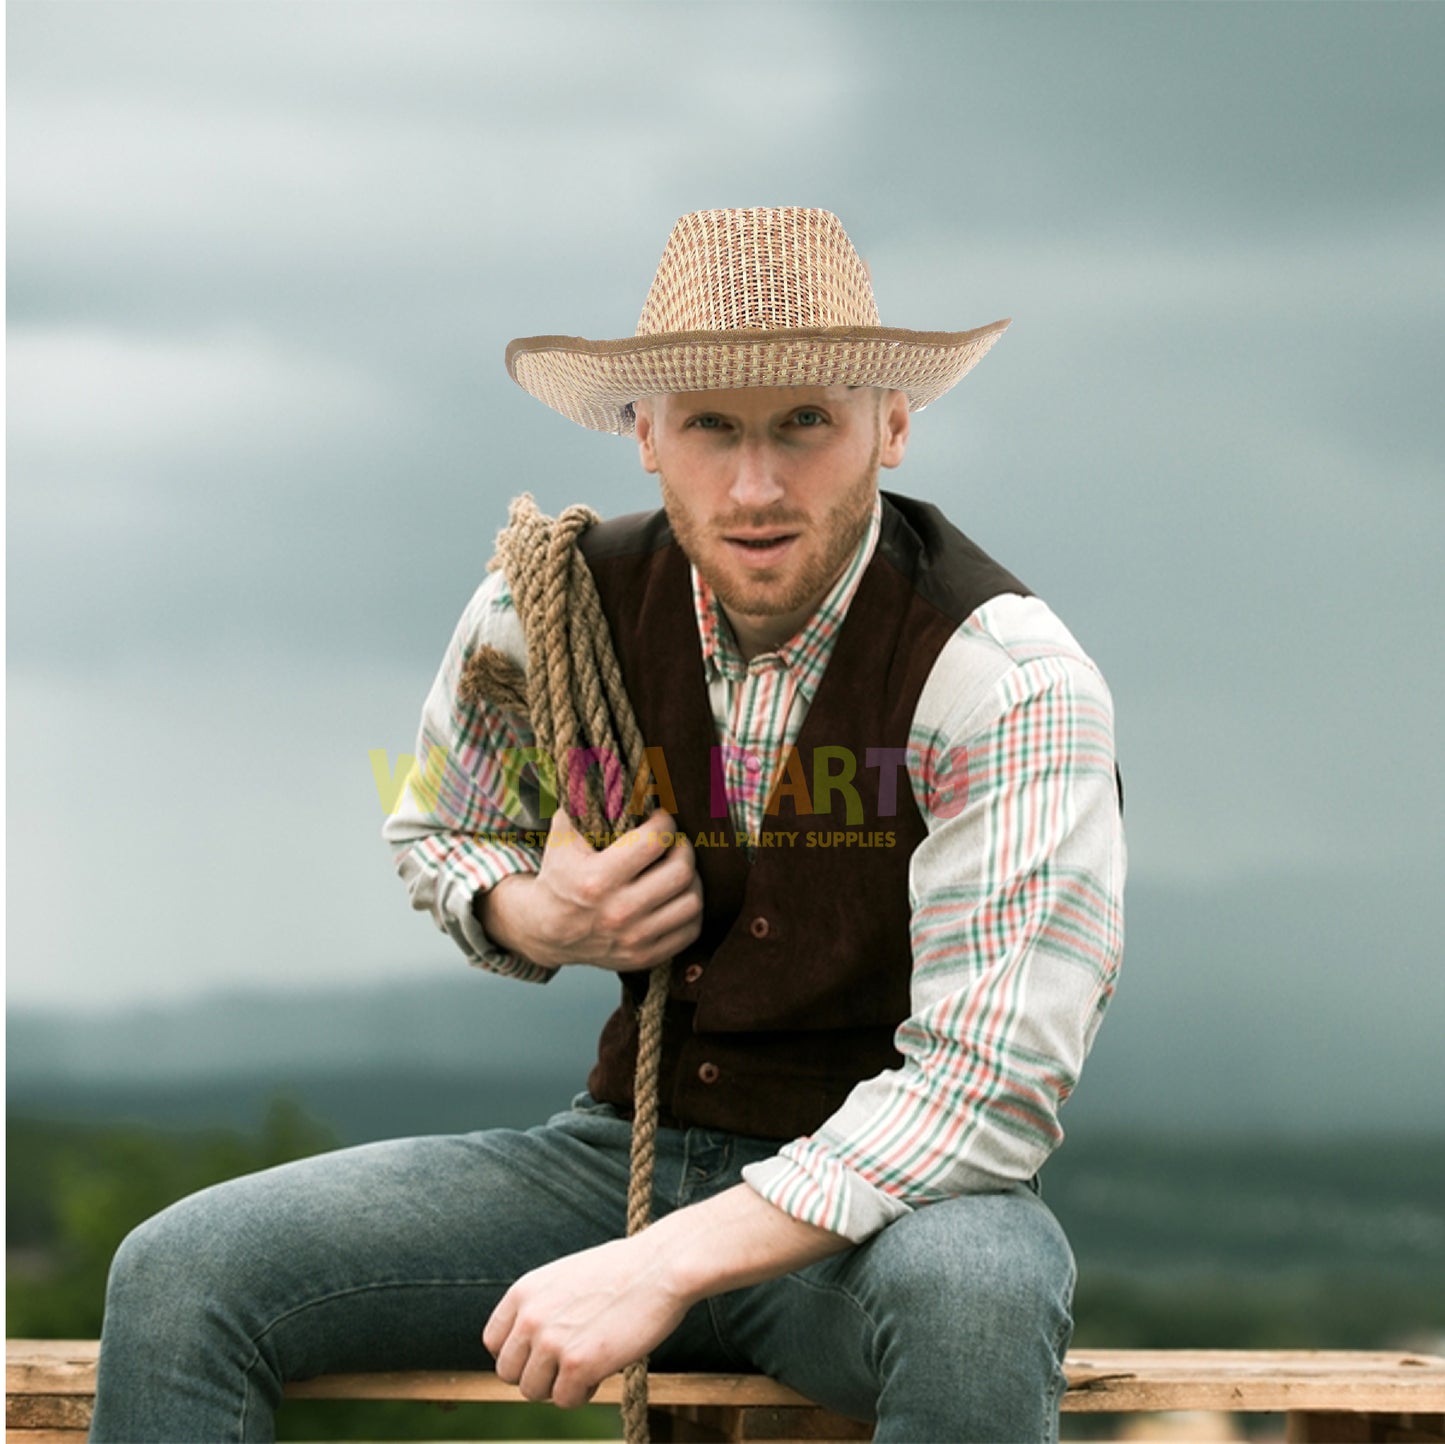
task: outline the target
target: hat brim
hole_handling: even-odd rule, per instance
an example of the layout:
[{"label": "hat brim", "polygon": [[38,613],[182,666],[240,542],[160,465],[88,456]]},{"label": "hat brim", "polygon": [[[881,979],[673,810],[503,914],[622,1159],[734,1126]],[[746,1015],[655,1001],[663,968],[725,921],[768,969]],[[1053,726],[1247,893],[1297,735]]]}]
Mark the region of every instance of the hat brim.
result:
[{"label": "hat brim", "polygon": [[642,396],[747,387],[853,385],[903,390],[912,410],[919,410],[946,392],[981,360],[1011,322],[1005,319],[966,332],[927,332],[879,327],[679,332],[598,342],[564,335],[517,338],[506,349],[507,371],[519,385],[553,409],[584,427],[616,435],[633,432],[633,403]]}]

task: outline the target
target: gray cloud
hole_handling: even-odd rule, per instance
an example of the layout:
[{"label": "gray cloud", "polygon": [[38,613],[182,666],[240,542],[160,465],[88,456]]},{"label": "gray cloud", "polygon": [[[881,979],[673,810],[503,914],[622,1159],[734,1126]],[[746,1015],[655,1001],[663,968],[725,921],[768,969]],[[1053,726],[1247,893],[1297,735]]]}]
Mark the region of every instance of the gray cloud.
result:
[{"label": "gray cloud", "polygon": [[[701,205],[797,202],[835,208],[869,260],[885,320],[959,329],[1013,314],[1015,327],[959,391],[920,416],[898,488],[933,498],[1055,604],[1108,674],[1118,702],[1135,878],[1255,912],[1274,896],[1287,926],[1321,905],[1301,877],[1368,875],[1370,910],[1414,908],[1421,869],[1439,871],[1440,547],[1445,439],[1435,394],[1441,336],[1445,15],[1429,6],[706,5],[20,4],[9,10],[9,588],[12,988],[30,1000],[175,993],[235,979],[343,978],[457,964],[389,878],[365,751],[409,748],[420,699],[514,493],[529,488],[551,509],[583,497],[608,513],[654,504],[628,442],[581,433],[514,388],[500,366],[507,339],[533,333],[627,334],[674,216]],[[1365,905],[1338,888],[1339,935],[1357,938]],[[1167,951],[1167,920],[1155,910],[1148,946]]]}]

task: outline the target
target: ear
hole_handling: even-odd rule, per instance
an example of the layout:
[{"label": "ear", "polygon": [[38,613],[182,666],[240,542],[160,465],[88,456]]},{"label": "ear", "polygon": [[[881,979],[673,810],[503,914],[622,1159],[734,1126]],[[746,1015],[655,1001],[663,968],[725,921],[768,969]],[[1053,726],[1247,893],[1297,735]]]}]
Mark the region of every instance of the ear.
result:
[{"label": "ear", "polygon": [[646,472],[654,474],[659,472],[655,443],[654,419],[652,401],[649,396],[634,401],[634,433],[638,443],[641,465]]},{"label": "ear", "polygon": [[880,467],[895,468],[903,461],[910,432],[910,415],[907,394],[900,390],[893,390],[886,393],[880,408],[880,425],[881,433],[879,463]]}]

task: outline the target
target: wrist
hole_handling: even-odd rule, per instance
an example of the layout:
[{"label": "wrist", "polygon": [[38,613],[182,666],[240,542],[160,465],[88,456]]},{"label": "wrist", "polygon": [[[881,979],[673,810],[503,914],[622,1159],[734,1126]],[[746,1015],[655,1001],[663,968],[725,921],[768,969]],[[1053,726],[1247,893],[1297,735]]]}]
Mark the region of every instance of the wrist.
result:
[{"label": "wrist", "polygon": [[534,873],[517,873],[504,878],[487,889],[478,891],[473,898],[472,913],[488,937],[497,947],[542,967],[555,969],[559,964],[551,957],[533,917],[533,895],[538,879]]},{"label": "wrist", "polygon": [[639,1252],[639,1268],[650,1272],[658,1289],[687,1308],[723,1290],[718,1281],[719,1259],[716,1248],[707,1248],[708,1230],[693,1216],[693,1209],[683,1208],[663,1217],[634,1238]]},{"label": "wrist", "polygon": [[655,1269],[659,1285],[688,1306],[713,1295],[780,1276],[854,1246],[845,1237],[795,1219],[762,1198],[748,1184],[740,1184],[726,1192],[663,1217],[645,1232],[647,1266]]}]

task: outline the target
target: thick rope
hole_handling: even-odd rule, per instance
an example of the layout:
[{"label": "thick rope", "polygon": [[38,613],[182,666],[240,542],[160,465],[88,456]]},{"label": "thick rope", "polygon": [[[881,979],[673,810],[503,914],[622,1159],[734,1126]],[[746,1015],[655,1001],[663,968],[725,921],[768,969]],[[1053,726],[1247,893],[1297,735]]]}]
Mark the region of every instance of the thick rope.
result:
[{"label": "thick rope", "polygon": [[[464,702],[486,701],[528,716],[537,744],[558,768],[558,806],[566,806],[580,831],[598,836],[632,829],[638,819],[620,806],[606,807],[609,791],[615,804],[618,788],[634,785],[644,762],[643,740],[627,695],[592,575],[575,542],[599,517],[585,506],[569,506],[555,521],[543,515],[528,494],[511,503],[508,527],[500,533],[491,569],[503,569],[527,643],[526,677],[500,650],[483,647],[467,661],[458,691]],[[670,963],[653,968],[639,1013],[627,1223],[629,1238],[649,1225],[659,1106],[659,1077],[664,1008],[668,992]],[[648,1444],[647,1360],[643,1358],[625,1369],[621,1410],[627,1444]],[[621,761],[621,774],[604,775],[600,783],[589,767],[580,798],[571,789],[569,759],[576,748],[594,748]]]}]

